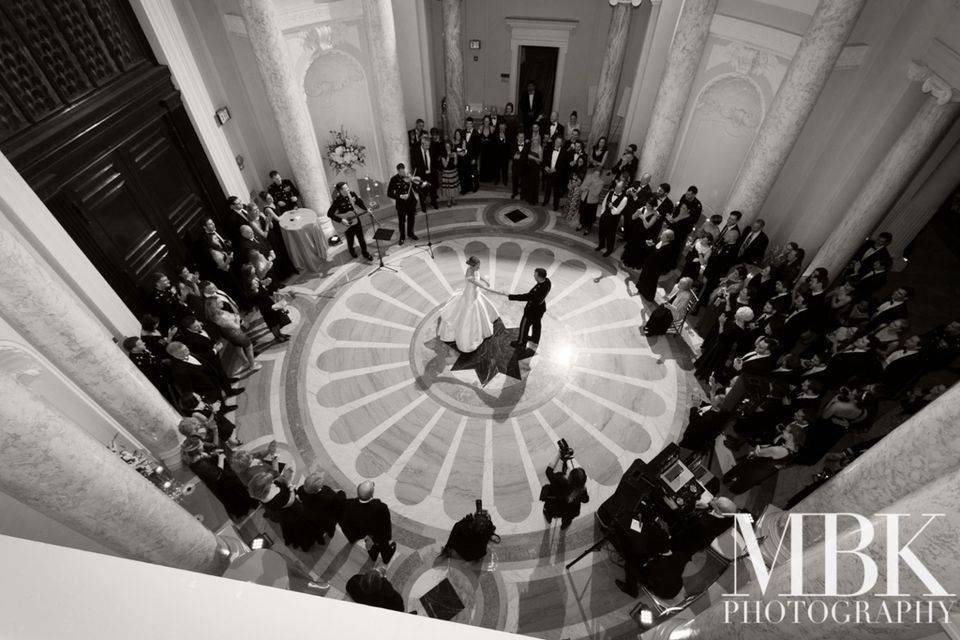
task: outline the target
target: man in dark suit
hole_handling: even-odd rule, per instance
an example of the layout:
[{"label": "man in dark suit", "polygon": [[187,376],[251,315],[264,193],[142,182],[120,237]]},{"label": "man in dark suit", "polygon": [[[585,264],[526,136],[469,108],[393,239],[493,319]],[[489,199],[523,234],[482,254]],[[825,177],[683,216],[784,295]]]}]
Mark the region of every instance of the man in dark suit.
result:
[{"label": "man in dark suit", "polygon": [[419,240],[414,232],[414,228],[419,188],[414,182],[414,178],[408,174],[405,164],[399,163],[396,168],[398,173],[391,178],[388,185],[387,196],[395,201],[395,206],[397,214],[399,231],[399,245],[403,245],[407,235],[414,240]]},{"label": "man in dark suit", "polygon": [[544,137],[553,140],[559,136],[563,140],[565,131],[565,127],[559,122],[559,114],[555,111],[551,112],[549,121],[543,128]]},{"label": "man in dark suit", "polygon": [[741,237],[737,253],[739,262],[743,262],[755,265],[760,265],[764,257],[769,241],[768,237],[763,230],[766,223],[761,219],[757,219],[751,226],[749,231]]},{"label": "man in dark suit", "polygon": [[481,147],[481,139],[480,132],[476,130],[475,120],[471,117],[467,117],[465,125],[464,144],[467,151],[467,156],[470,160],[470,175],[467,180],[461,179],[461,193],[475,192],[479,189],[478,172],[478,165]]},{"label": "man in dark suit", "polygon": [[512,141],[508,135],[506,122],[501,120],[498,126],[493,142],[495,146],[495,152],[494,156],[497,164],[494,176],[494,185],[502,183],[505,187],[508,183],[508,175],[512,154]]},{"label": "man in dark suit", "polygon": [[705,452],[711,449],[717,437],[724,429],[731,416],[728,412],[723,410],[724,394],[718,393],[711,397],[709,402],[703,401],[699,406],[690,408],[688,424],[679,443],[679,446],[692,451]]},{"label": "man in dark suit", "polygon": [[121,344],[131,360],[144,376],[148,378],[161,394],[173,405],[174,399],[171,390],[171,378],[168,366],[158,356],[151,352],[140,337],[126,337]]},{"label": "man in dark suit", "polygon": [[527,82],[526,91],[519,101],[519,111],[525,131],[528,135],[533,124],[541,119],[543,113],[543,98],[542,94],[536,87],[534,82]]},{"label": "man in dark suit", "polygon": [[867,240],[860,246],[848,265],[848,272],[861,277],[871,270],[873,263],[878,260],[883,264],[885,270],[889,271],[892,265],[892,258],[887,247],[892,241],[892,235],[888,232],[882,232],[875,238]]},{"label": "man in dark suit", "polygon": [[335,196],[328,211],[328,217],[345,226],[344,235],[347,242],[349,252],[353,259],[357,257],[354,246],[355,242],[359,245],[363,258],[369,261],[373,260],[367,248],[360,216],[368,210],[364,202],[353,192],[349,188],[346,182],[340,182],[335,185],[334,192]]},{"label": "man in dark suit", "polygon": [[624,173],[628,174],[627,178],[628,182],[632,182],[635,178],[638,167],[639,161],[636,156],[637,148],[636,144],[630,144],[611,169],[614,179]]},{"label": "man in dark suit", "polygon": [[175,336],[176,340],[186,346],[191,353],[212,364],[218,369],[222,377],[228,379],[230,383],[238,382],[240,378],[231,378],[226,371],[219,356],[221,344],[205,330],[202,323],[193,315],[188,315],[180,319],[178,330]]},{"label": "man in dark suit", "polygon": [[696,186],[690,186],[677,202],[672,213],[665,217],[665,223],[667,227],[674,231],[676,238],[677,257],[684,246],[690,234],[697,226],[702,215],[702,205],[697,197],[698,190]]},{"label": "man in dark suit", "polygon": [[516,136],[516,140],[511,144],[509,157],[511,166],[510,168],[512,176],[512,188],[511,199],[515,198],[521,193],[522,187],[522,180],[527,156],[529,149],[529,145],[526,140],[523,132],[519,131]]},{"label": "man in dark suit", "polygon": [[863,335],[856,339],[852,344],[832,355],[827,362],[826,376],[824,381],[827,386],[834,387],[845,384],[853,377],[872,380],[876,378],[881,368],[880,360],[877,354],[878,341],[870,335]]},{"label": "man in dark suit", "polygon": [[425,128],[425,124],[424,120],[418,118],[415,123],[415,128],[408,130],[408,138],[409,146],[413,149],[419,146],[422,138],[426,136],[427,132]]},{"label": "man in dark suit", "polygon": [[396,550],[396,542],[392,540],[392,528],[390,511],[386,504],[373,497],[375,485],[372,481],[364,481],[357,487],[357,498],[345,500],[340,521],[340,528],[351,544],[361,539],[369,536],[373,542],[367,553],[374,562],[379,554],[385,564],[389,564]]},{"label": "man in dark suit", "polygon": [[899,287],[892,292],[887,300],[878,305],[868,322],[867,329],[870,330],[879,326],[893,321],[899,319],[907,318],[908,314],[907,302],[914,296],[914,290],[909,287]]},{"label": "man in dark suit", "polygon": [[763,383],[767,376],[776,367],[776,359],[773,354],[779,348],[779,344],[775,339],[762,336],[754,341],[754,350],[733,359],[730,385],[727,391],[723,409],[732,412],[748,392]]},{"label": "man in dark suit", "polygon": [[170,369],[172,380],[175,387],[182,392],[191,391],[196,393],[206,402],[212,403],[223,400],[228,397],[239,395],[244,389],[232,389],[228,380],[215,365],[199,356],[192,354],[184,344],[173,340],[166,346],[167,354],[171,356]]},{"label": "man in dark suit", "polygon": [[413,175],[422,181],[420,189],[423,196],[420,203],[423,213],[427,211],[427,197],[432,205],[436,210],[438,207],[439,164],[431,153],[430,142],[429,138],[423,138],[419,147],[411,151]]},{"label": "man in dark suit", "polygon": [[562,149],[563,143],[562,137],[558,136],[550,144],[546,145],[543,152],[542,167],[542,180],[544,193],[543,206],[547,207],[551,200],[551,193],[553,203],[552,207],[554,211],[558,211],[562,189],[560,176],[564,154]]},{"label": "man in dark suit", "polygon": [[509,294],[508,299],[515,301],[525,301],[526,303],[518,333],[518,339],[510,345],[525,351],[528,340],[535,345],[539,344],[541,333],[541,320],[546,311],[545,300],[550,291],[552,285],[547,276],[546,270],[538,267],[534,272],[536,283],[530,291],[524,294]]},{"label": "man in dark suit", "polygon": [[669,199],[669,194],[671,190],[671,186],[667,183],[661,183],[654,194],[657,199],[656,209],[661,219],[673,213],[674,208],[673,202]]},{"label": "man in dark suit", "polygon": [[888,268],[883,260],[879,258],[875,260],[871,260],[866,272],[853,276],[853,280],[858,298],[869,298],[887,283],[888,275]]},{"label": "man in dark suit", "polygon": [[901,346],[886,357],[882,363],[883,370],[879,380],[895,395],[899,394],[921,374],[925,368],[922,349],[922,339],[917,335],[913,335],[904,340]]},{"label": "man in dark suit", "polygon": [[167,275],[159,272],[154,274],[152,279],[154,286],[148,297],[148,306],[151,311],[159,320],[158,330],[165,335],[170,328],[176,326],[177,321],[191,312],[190,307],[180,300]]},{"label": "man in dark suit", "polygon": [[299,191],[292,181],[288,179],[283,179],[278,171],[274,170],[269,173],[271,183],[266,190],[272,197],[277,208],[278,215],[301,206]]}]

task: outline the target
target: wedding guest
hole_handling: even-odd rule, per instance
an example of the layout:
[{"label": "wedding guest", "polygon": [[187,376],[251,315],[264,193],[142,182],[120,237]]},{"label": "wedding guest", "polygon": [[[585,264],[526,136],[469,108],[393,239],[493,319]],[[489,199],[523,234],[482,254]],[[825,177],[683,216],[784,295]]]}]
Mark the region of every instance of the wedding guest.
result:
[{"label": "wedding guest", "polygon": [[769,241],[768,237],[764,231],[765,222],[761,219],[758,219],[752,223],[749,231],[745,234],[739,242],[737,250],[737,257],[739,261],[755,265],[759,265],[763,260]]},{"label": "wedding guest", "polygon": [[187,347],[181,343],[174,341],[167,345],[166,352],[170,356],[169,367],[173,384],[184,395],[188,392],[195,392],[205,401],[209,403],[220,401],[240,394],[245,389],[241,388],[232,388],[229,379],[223,376],[220,369],[208,361],[191,353]]},{"label": "wedding guest", "polygon": [[549,140],[554,140],[558,137],[563,140],[565,133],[565,128],[559,121],[559,116],[558,112],[554,111],[550,113],[550,114],[548,123],[543,128],[545,138]]},{"label": "wedding guest", "polygon": [[727,314],[721,314],[719,321],[719,329],[715,339],[709,341],[705,340],[703,345],[701,354],[695,362],[695,375],[699,378],[705,379],[717,372],[723,367],[734,352],[735,347],[748,332],[747,324],[754,319],[754,312],[748,307],[740,307],[735,312],[732,317]]},{"label": "wedding guest", "polygon": [[674,253],[672,245],[674,234],[672,230],[666,229],[661,232],[658,242],[646,253],[636,282],[638,293],[645,301],[654,303],[659,279],[672,268],[674,260]]},{"label": "wedding guest", "polygon": [[724,393],[716,393],[711,396],[709,400],[701,401],[699,406],[690,407],[688,424],[678,444],[679,446],[692,451],[707,452],[712,448],[717,438],[723,431],[731,418],[731,414],[723,409],[725,398]]},{"label": "wedding guest", "polygon": [[597,216],[597,211],[600,201],[600,195],[604,185],[599,168],[591,168],[587,172],[579,188],[579,225],[576,231],[583,231],[584,236],[589,236]]},{"label": "wedding guest", "polygon": [[892,234],[888,232],[882,232],[874,238],[870,238],[859,247],[847,267],[847,273],[854,276],[861,277],[872,269],[874,262],[879,261],[883,266],[883,271],[890,271],[893,261],[888,248],[893,238]]},{"label": "wedding guest", "polygon": [[277,268],[279,277],[285,278],[298,272],[291,260],[288,249],[282,235],[279,215],[272,196],[267,191],[262,191],[258,194],[262,204],[261,210],[267,224],[267,240],[275,253],[277,257],[275,261],[275,268]]},{"label": "wedding guest", "polygon": [[567,195],[564,207],[564,218],[569,221],[579,220],[580,214],[581,197],[580,190],[582,182],[585,177],[586,163],[585,157],[581,154],[575,158],[574,163],[569,172],[569,177],[566,190]]},{"label": "wedding guest", "polygon": [[279,523],[286,546],[308,552],[317,540],[318,533],[305,516],[303,506],[297,499],[294,492],[287,483],[280,482],[270,473],[265,472],[256,474],[250,481],[247,488],[250,496],[263,504],[267,517]]},{"label": "wedding guest", "polygon": [[376,569],[369,569],[353,576],[347,581],[346,592],[354,602],[361,604],[400,612],[404,612],[404,602],[401,595],[390,583],[385,576],[385,569],[381,567]]},{"label": "wedding guest", "polygon": [[681,277],[670,292],[664,297],[664,302],[655,309],[644,326],[644,334],[649,336],[664,335],[675,324],[684,319],[694,297],[693,286],[693,280],[688,277]]},{"label": "wedding guest", "polygon": [[281,174],[278,171],[274,170],[269,173],[271,184],[267,187],[267,191],[272,197],[279,213],[281,214],[289,210],[300,207],[300,194],[296,186],[291,180],[282,178]]},{"label": "wedding guest", "polygon": [[637,146],[631,143],[611,169],[615,176],[625,172],[628,174],[628,182],[632,182],[635,179],[639,161],[636,157]]},{"label": "wedding guest", "polygon": [[482,120],[479,132],[480,144],[478,164],[478,171],[479,181],[487,183],[494,181],[498,174],[498,164],[496,144],[496,136],[497,130],[493,125],[489,115],[485,115]]},{"label": "wedding guest", "polygon": [[271,292],[269,288],[263,285],[261,280],[252,270],[251,265],[245,265],[243,269],[247,270],[243,275],[243,286],[248,297],[256,306],[264,322],[274,337],[276,343],[283,343],[290,339],[290,335],[282,333],[281,329],[291,323],[288,313],[285,308],[285,303],[276,299]]},{"label": "wedding guest", "polygon": [[171,376],[168,368],[157,355],[149,350],[143,340],[138,337],[128,337],[123,340],[122,347],[137,368],[169,402],[173,403],[174,399],[171,388]]},{"label": "wedding guest", "polygon": [[563,150],[563,140],[561,136],[557,136],[544,148],[542,160],[542,180],[544,193],[542,206],[546,207],[550,204],[552,195],[552,209],[555,213],[559,209],[559,205],[562,189],[560,182],[560,178]]},{"label": "wedding guest", "polygon": [[544,150],[538,124],[532,124],[531,135],[527,150],[525,167],[522,181],[524,194],[523,199],[531,205],[539,205],[542,164],[544,156]]},{"label": "wedding guest", "polygon": [[712,251],[712,237],[707,231],[701,231],[696,239],[688,250],[685,257],[680,276],[682,278],[686,277],[696,282],[700,281],[704,270],[709,261]]},{"label": "wedding guest", "polygon": [[575,130],[579,135],[581,131],[581,126],[578,119],[578,112],[574,109],[570,114],[566,128],[567,134],[571,136]]},{"label": "wedding guest", "polygon": [[675,233],[674,248],[676,254],[675,261],[679,258],[680,252],[685,245],[689,236],[699,223],[702,216],[702,205],[697,198],[698,188],[692,184],[680,198],[671,212],[665,216],[664,224]]},{"label": "wedding guest", "polygon": [[532,81],[527,83],[526,90],[519,102],[519,111],[525,131],[530,131],[533,125],[538,123],[543,115],[544,104],[542,93],[536,88],[536,84]]},{"label": "wedding guest", "polygon": [[232,299],[209,282],[202,282],[201,287],[205,300],[205,317],[210,321],[218,326],[221,335],[225,340],[238,349],[245,363],[241,368],[240,373],[255,372],[261,369],[262,365],[256,363],[252,342],[244,330],[242,315]]},{"label": "wedding guest", "polygon": [[514,140],[517,136],[518,133],[523,133],[525,128],[519,119],[515,112],[515,108],[513,102],[507,102],[504,108],[504,112],[501,118],[507,125],[507,132],[509,140]]},{"label": "wedding guest", "polygon": [[519,130],[515,137],[515,141],[510,149],[512,149],[510,158],[512,182],[512,187],[511,200],[522,194],[526,194],[526,190],[523,185],[523,179],[525,174],[527,158],[529,151],[529,147],[523,132]]},{"label": "wedding guest", "polygon": [[385,564],[389,563],[396,551],[396,542],[392,540],[392,530],[390,510],[384,503],[374,497],[374,482],[366,481],[357,486],[357,497],[345,501],[340,522],[341,529],[351,544],[365,537],[371,537],[372,543],[367,552],[372,562],[380,556]]},{"label": "wedding guest", "polygon": [[214,365],[220,372],[222,376],[232,382],[237,382],[240,378],[233,378],[229,376],[223,366],[220,354],[223,345],[209,333],[197,317],[191,314],[180,320],[176,336],[176,340],[186,346],[192,354],[197,354],[204,360]]},{"label": "wedding guest", "polygon": [[421,139],[427,135],[427,132],[425,127],[425,123],[423,119],[418,118],[415,122],[415,127],[407,131],[409,146],[413,149],[420,147]]},{"label": "wedding guest", "polygon": [[604,252],[603,256],[608,257],[612,254],[615,245],[617,229],[620,223],[620,217],[624,208],[626,207],[628,198],[625,192],[626,182],[619,179],[615,184],[613,190],[608,193],[600,206],[599,225],[599,243],[595,250]]},{"label": "wedding guest", "polygon": [[446,201],[448,207],[453,207],[456,203],[456,196],[460,188],[457,164],[458,157],[451,141],[444,142],[444,150],[440,157],[441,179],[440,197]]},{"label": "wedding guest", "polygon": [[195,437],[189,437],[181,445],[181,456],[184,463],[204,484],[223,505],[230,517],[237,519],[244,517],[250,510],[255,508],[257,503],[248,494],[246,488],[226,464],[226,454],[221,450],[205,449],[202,439]]},{"label": "wedding guest", "polygon": [[297,497],[303,505],[305,517],[320,534],[317,540],[320,544],[325,544],[327,540],[334,535],[336,526],[340,519],[346,500],[346,495],[344,491],[336,491],[325,484],[326,475],[321,469],[313,469],[307,476],[301,486],[297,488],[296,493]]},{"label": "wedding guest", "polygon": [[588,163],[589,168],[598,170],[599,172],[603,171],[607,158],[609,149],[608,149],[606,136],[600,136],[591,151]]},{"label": "wedding guest", "polygon": [[494,184],[497,185],[501,183],[506,187],[508,184],[508,178],[512,155],[511,150],[513,140],[508,134],[506,121],[500,120],[494,142],[495,146],[495,160],[496,166],[494,178]]},{"label": "wedding guest", "polygon": [[470,173],[466,181],[461,175],[461,189],[462,193],[479,191],[479,184],[478,165],[479,161],[481,144],[481,138],[480,134],[476,129],[475,120],[471,117],[467,117],[465,124],[464,143],[468,157],[470,161],[469,167]]},{"label": "wedding guest", "polygon": [[[412,175],[421,180],[421,194],[420,203],[423,211],[427,212],[427,199],[434,208],[438,210],[439,168],[435,159],[432,155],[430,148],[430,142],[429,138],[424,138],[419,149],[411,152]],[[412,238],[414,234],[408,233]]]}]

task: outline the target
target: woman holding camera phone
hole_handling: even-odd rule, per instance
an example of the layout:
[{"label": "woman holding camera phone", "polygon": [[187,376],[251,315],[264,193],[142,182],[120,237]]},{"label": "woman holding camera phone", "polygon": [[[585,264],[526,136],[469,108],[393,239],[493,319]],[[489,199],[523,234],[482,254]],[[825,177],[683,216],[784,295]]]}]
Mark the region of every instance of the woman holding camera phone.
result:
[{"label": "woman holding camera phone", "polygon": [[558,453],[554,462],[546,468],[546,475],[549,483],[541,489],[540,499],[544,504],[543,513],[549,523],[556,518],[561,518],[561,530],[567,529],[574,518],[580,514],[581,506],[590,500],[586,488],[586,473],[575,461],[574,452],[567,444],[565,440],[559,440],[558,445]]}]

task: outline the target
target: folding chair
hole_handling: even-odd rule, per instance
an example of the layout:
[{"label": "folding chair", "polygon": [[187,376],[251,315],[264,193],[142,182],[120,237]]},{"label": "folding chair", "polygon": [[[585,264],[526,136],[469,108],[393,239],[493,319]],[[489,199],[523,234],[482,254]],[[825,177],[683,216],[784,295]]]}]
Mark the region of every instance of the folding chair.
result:
[{"label": "folding chair", "polygon": [[698,298],[695,293],[690,295],[692,296],[683,310],[679,319],[674,321],[671,326],[666,332],[669,334],[681,335],[688,315],[698,302]]}]

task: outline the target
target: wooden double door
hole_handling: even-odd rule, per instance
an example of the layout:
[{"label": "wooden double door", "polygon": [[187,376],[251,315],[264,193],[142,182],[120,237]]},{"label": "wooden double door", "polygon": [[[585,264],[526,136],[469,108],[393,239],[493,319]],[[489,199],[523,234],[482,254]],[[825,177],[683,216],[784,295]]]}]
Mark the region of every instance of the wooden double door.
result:
[{"label": "wooden double door", "polygon": [[162,271],[172,275],[179,266],[194,260],[192,247],[206,217],[220,218],[225,198],[166,68],[157,63],[126,0],[19,0],[0,4],[0,149],[10,160],[75,241],[134,313],[142,313],[153,272]]}]

